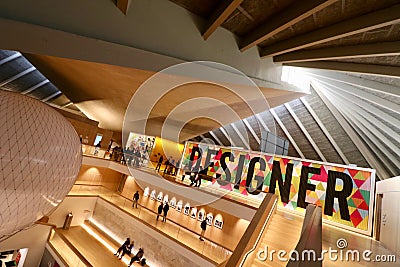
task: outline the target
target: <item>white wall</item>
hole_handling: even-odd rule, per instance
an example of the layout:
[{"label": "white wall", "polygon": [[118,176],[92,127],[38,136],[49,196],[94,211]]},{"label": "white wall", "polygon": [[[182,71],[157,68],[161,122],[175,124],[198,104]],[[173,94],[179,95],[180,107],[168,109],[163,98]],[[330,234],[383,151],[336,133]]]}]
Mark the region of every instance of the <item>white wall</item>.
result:
[{"label": "white wall", "polygon": [[73,220],[72,221],[71,226],[75,226],[83,224],[85,219],[89,219],[92,215],[97,199],[97,197],[75,197],[67,196],[64,200],[50,216],[49,223],[58,225],[56,227],[62,227],[64,223],[65,219],[69,212],[72,212],[73,216]]},{"label": "white wall", "polygon": [[[8,239],[0,243],[0,251],[11,250],[15,250],[23,248],[28,248],[28,251],[25,262],[24,267],[35,267],[39,266],[47,241],[47,240],[51,227],[42,225],[36,225],[31,228],[20,232],[14,235]],[[62,227],[64,223],[65,217],[70,211],[73,213],[72,225],[79,225],[83,223],[85,219],[91,217],[96,203],[97,197],[66,197],[64,200],[50,216],[49,223],[58,225],[56,227]]]},{"label": "white wall", "polygon": [[400,255],[400,176],[377,182],[376,187],[376,194],[382,194],[383,196],[382,201],[381,218],[377,218],[380,222],[381,227],[380,236],[380,241],[388,248]]},{"label": "white wall", "polygon": [[13,250],[24,248],[28,248],[28,252],[26,256],[24,267],[35,267],[39,266],[45,247],[49,233],[50,233],[51,227],[42,225],[36,225],[31,228],[20,232],[16,234],[4,241],[0,243],[0,251]]}]

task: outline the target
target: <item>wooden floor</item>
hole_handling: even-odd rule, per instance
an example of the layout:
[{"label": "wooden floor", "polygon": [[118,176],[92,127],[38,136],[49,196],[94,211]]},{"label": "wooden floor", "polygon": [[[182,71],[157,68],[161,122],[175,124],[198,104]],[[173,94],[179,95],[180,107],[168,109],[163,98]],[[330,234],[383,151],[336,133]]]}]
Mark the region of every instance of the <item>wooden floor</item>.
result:
[{"label": "wooden floor", "polygon": [[[323,249],[328,250],[330,246],[333,249],[337,249],[337,239],[344,238],[348,242],[348,247],[343,250],[344,252],[348,250],[353,250],[357,249],[360,253],[361,258],[364,250],[368,250],[372,251],[371,260],[377,255],[393,255],[394,253],[387,249],[379,242],[371,238],[357,234],[352,233],[348,231],[342,230],[338,228],[327,225],[323,225],[322,233],[323,235]],[[358,267],[376,267],[380,266],[385,267],[391,267],[400,266],[400,257],[397,256],[396,262],[391,262],[381,263],[373,261],[368,262],[366,261],[355,262],[351,261],[339,261],[341,260],[333,261],[329,260],[329,257],[325,257],[323,263],[323,267],[341,267],[345,266]]]},{"label": "wooden floor", "polygon": [[[279,261],[275,252],[273,261],[268,260],[262,261],[257,258],[257,253],[268,245],[268,251],[275,250],[284,250],[288,252],[295,248],[299,239],[303,221],[302,217],[289,214],[278,210],[277,213],[273,216],[270,224],[262,236],[260,241],[254,252],[249,255],[243,266],[248,267],[252,266],[261,267],[269,266],[276,267],[286,266],[288,262]],[[373,253],[370,259],[374,259],[375,255],[393,255],[394,253],[387,249],[379,242],[371,238],[357,234],[324,224],[322,230],[323,239],[322,242],[323,250],[329,250],[329,247],[334,250],[338,250],[337,243],[338,238],[345,238],[349,246],[342,251],[358,249],[361,258],[364,250],[369,250]],[[343,261],[339,260],[334,261],[330,260],[328,255],[325,254],[323,265],[325,267],[343,267],[347,266],[356,267],[391,267],[400,266],[400,258],[398,255],[395,262],[379,263],[375,261]],[[338,257],[341,254],[337,253]]]},{"label": "wooden floor", "polygon": [[[66,238],[92,266],[101,267],[107,267],[111,266],[116,267],[126,267],[131,257],[125,256],[123,261],[118,260],[114,254],[118,248],[112,241],[108,240],[103,236],[94,230],[90,229],[104,241],[102,242],[97,239],[82,227],[76,226],[69,229],[70,230],[57,229],[58,233]],[[68,261],[68,258],[72,257],[68,250],[62,250],[58,252],[62,257]],[[131,266],[141,266],[137,263],[135,263]],[[73,266],[78,266],[76,265],[70,265]]]}]

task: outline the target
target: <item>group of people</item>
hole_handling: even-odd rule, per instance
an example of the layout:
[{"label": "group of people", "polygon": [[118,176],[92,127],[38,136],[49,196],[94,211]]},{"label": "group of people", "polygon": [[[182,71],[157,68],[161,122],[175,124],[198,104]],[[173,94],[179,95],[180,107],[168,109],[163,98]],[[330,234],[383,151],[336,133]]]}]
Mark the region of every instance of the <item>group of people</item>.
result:
[{"label": "group of people", "polygon": [[[203,177],[207,175],[207,170],[206,168],[196,172],[198,171],[191,171],[187,170],[182,176],[182,182],[183,182],[186,175],[188,175],[191,182],[190,186],[199,187],[200,187],[201,183],[202,175]],[[218,176],[218,174],[216,175]],[[218,178],[220,177],[216,177]]]},{"label": "group of people", "polygon": [[158,207],[157,213],[158,211],[157,218],[157,222],[159,218],[159,216],[160,216],[164,217],[162,218],[162,222],[165,222],[166,220],[167,215],[169,210],[169,206],[168,202],[165,202],[165,204],[161,203]]},{"label": "group of people", "polygon": [[[123,244],[119,247],[117,251],[114,255],[118,257],[119,260],[121,260],[124,255],[131,255],[134,247],[134,241],[130,241],[130,238],[128,237]],[[146,264],[146,259],[142,256],[144,256],[144,250],[143,248],[139,248],[138,252],[134,255],[136,256],[131,257],[130,263],[127,265],[130,266],[135,262],[138,262],[143,266],[147,265]]]},{"label": "group of people", "polygon": [[127,164],[130,166],[136,167],[140,167],[142,160],[142,152],[141,154],[140,148],[131,148],[133,149],[126,148],[125,151]]},{"label": "group of people", "polygon": [[112,151],[110,155],[110,159],[117,162],[121,162],[121,163],[125,164],[125,158],[122,147],[117,146],[113,148],[112,147]]},{"label": "group of people", "polygon": [[[158,222],[159,216],[163,216],[162,222],[165,222],[169,210],[169,206],[168,202],[165,202],[165,204],[161,203],[159,204],[157,212],[158,212],[156,221],[157,220]],[[202,230],[199,238],[202,242],[203,241],[205,240],[203,239],[207,226],[207,218],[206,218],[201,222],[200,226]]]},{"label": "group of people", "polygon": [[119,162],[123,164],[128,164],[129,166],[140,167],[142,160],[142,155],[139,149],[131,149],[127,148],[123,149],[122,147],[117,146],[113,148],[110,155],[110,159],[114,161]]},{"label": "group of people", "polygon": [[[165,174],[176,176],[178,172],[179,168],[180,161],[179,160],[175,161],[176,160],[171,157],[173,156],[170,156],[165,162],[165,167],[163,171],[164,175]],[[155,169],[156,171],[160,171],[164,159],[162,155],[160,155]]]}]

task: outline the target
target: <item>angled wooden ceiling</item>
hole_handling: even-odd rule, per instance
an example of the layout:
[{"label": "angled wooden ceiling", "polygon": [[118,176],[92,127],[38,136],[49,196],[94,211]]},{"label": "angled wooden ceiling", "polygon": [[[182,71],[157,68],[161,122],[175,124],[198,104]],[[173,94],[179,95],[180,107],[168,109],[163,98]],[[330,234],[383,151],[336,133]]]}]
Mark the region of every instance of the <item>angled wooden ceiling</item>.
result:
[{"label": "angled wooden ceiling", "polygon": [[255,46],[259,47],[260,57],[273,57],[274,62],[286,65],[366,73],[391,76],[400,76],[400,0],[310,0],[301,2],[292,0],[169,0],[202,17],[207,21],[201,33],[205,40],[220,26],[236,34],[238,47],[242,52]]},{"label": "angled wooden ceiling", "polygon": [[[99,122],[99,127],[115,131],[121,131],[123,124],[125,113],[132,97],[146,80],[156,72],[105,64],[42,55],[25,53],[23,55],[50,80],[89,118]],[[202,119],[210,116],[206,115],[211,112],[215,114],[224,114],[224,118],[230,122],[250,116],[252,112],[245,101],[220,85],[199,82],[189,83],[183,83],[155,101],[151,112],[135,123],[141,124],[146,118],[146,135],[161,136],[162,127],[170,113],[180,104],[184,103],[191,99],[199,99],[203,97],[212,97],[221,101],[218,105],[210,101],[210,108],[199,104],[190,106],[185,111],[186,113],[195,114],[194,119],[186,123],[181,131],[180,140],[183,141],[221,126],[221,124],[212,120]],[[265,97],[270,106],[274,107],[305,95],[304,93],[265,87],[260,87],[261,92]],[[228,106],[239,116],[235,117],[223,107]],[[183,121],[172,121],[177,125]],[[249,101],[254,101],[258,98],[249,98]],[[146,92],[151,91],[148,87]],[[138,106],[139,111],[143,108]],[[174,78],[179,79],[179,75]]]}]

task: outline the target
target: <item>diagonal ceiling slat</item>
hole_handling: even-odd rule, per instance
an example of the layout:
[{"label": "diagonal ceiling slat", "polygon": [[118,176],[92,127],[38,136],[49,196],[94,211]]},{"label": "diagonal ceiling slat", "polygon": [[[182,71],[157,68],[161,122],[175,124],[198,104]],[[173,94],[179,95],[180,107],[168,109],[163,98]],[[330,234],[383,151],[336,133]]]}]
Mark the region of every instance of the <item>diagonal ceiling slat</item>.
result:
[{"label": "diagonal ceiling slat", "polygon": [[281,54],[309,47],[315,45],[341,38],[348,36],[391,25],[400,22],[400,3],[391,7],[372,12],[361,16],[340,22],[333,25],[327,26],[302,35],[299,35],[284,41],[276,43],[266,47],[264,47],[260,53],[261,57],[272,56]]},{"label": "diagonal ceiling slat", "polygon": [[346,72],[350,72],[381,75],[385,76],[400,77],[400,67],[396,66],[384,65],[371,64],[357,63],[341,62],[335,61],[315,61],[313,62],[303,62],[283,63],[283,65],[299,67],[306,68],[313,68],[320,69],[341,71]]},{"label": "diagonal ceiling slat", "polygon": [[206,41],[214,31],[226,20],[229,16],[243,1],[244,0],[224,0],[215,10],[212,14],[210,18],[207,23],[206,29],[203,34],[203,37]]},{"label": "diagonal ceiling slat", "polygon": [[336,60],[346,58],[373,57],[384,56],[400,55],[400,40],[395,42],[383,42],[368,44],[353,45],[347,46],[332,47],[317,49],[296,51],[276,56],[273,57],[274,62],[288,63],[291,62],[315,61],[322,60]]},{"label": "diagonal ceiling slat", "polygon": [[308,0],[310,1],[305,1],[300,5],[296,2],[283,12],[277,14],[265,23],[264,23],[254,30],[250,32],[245,36],[241,39],[240,46],[240,50],[244,51],[258,44],[271,37],[277,33],[282,31],[286,29],[307,17],[330,5],[339,0]]}]

